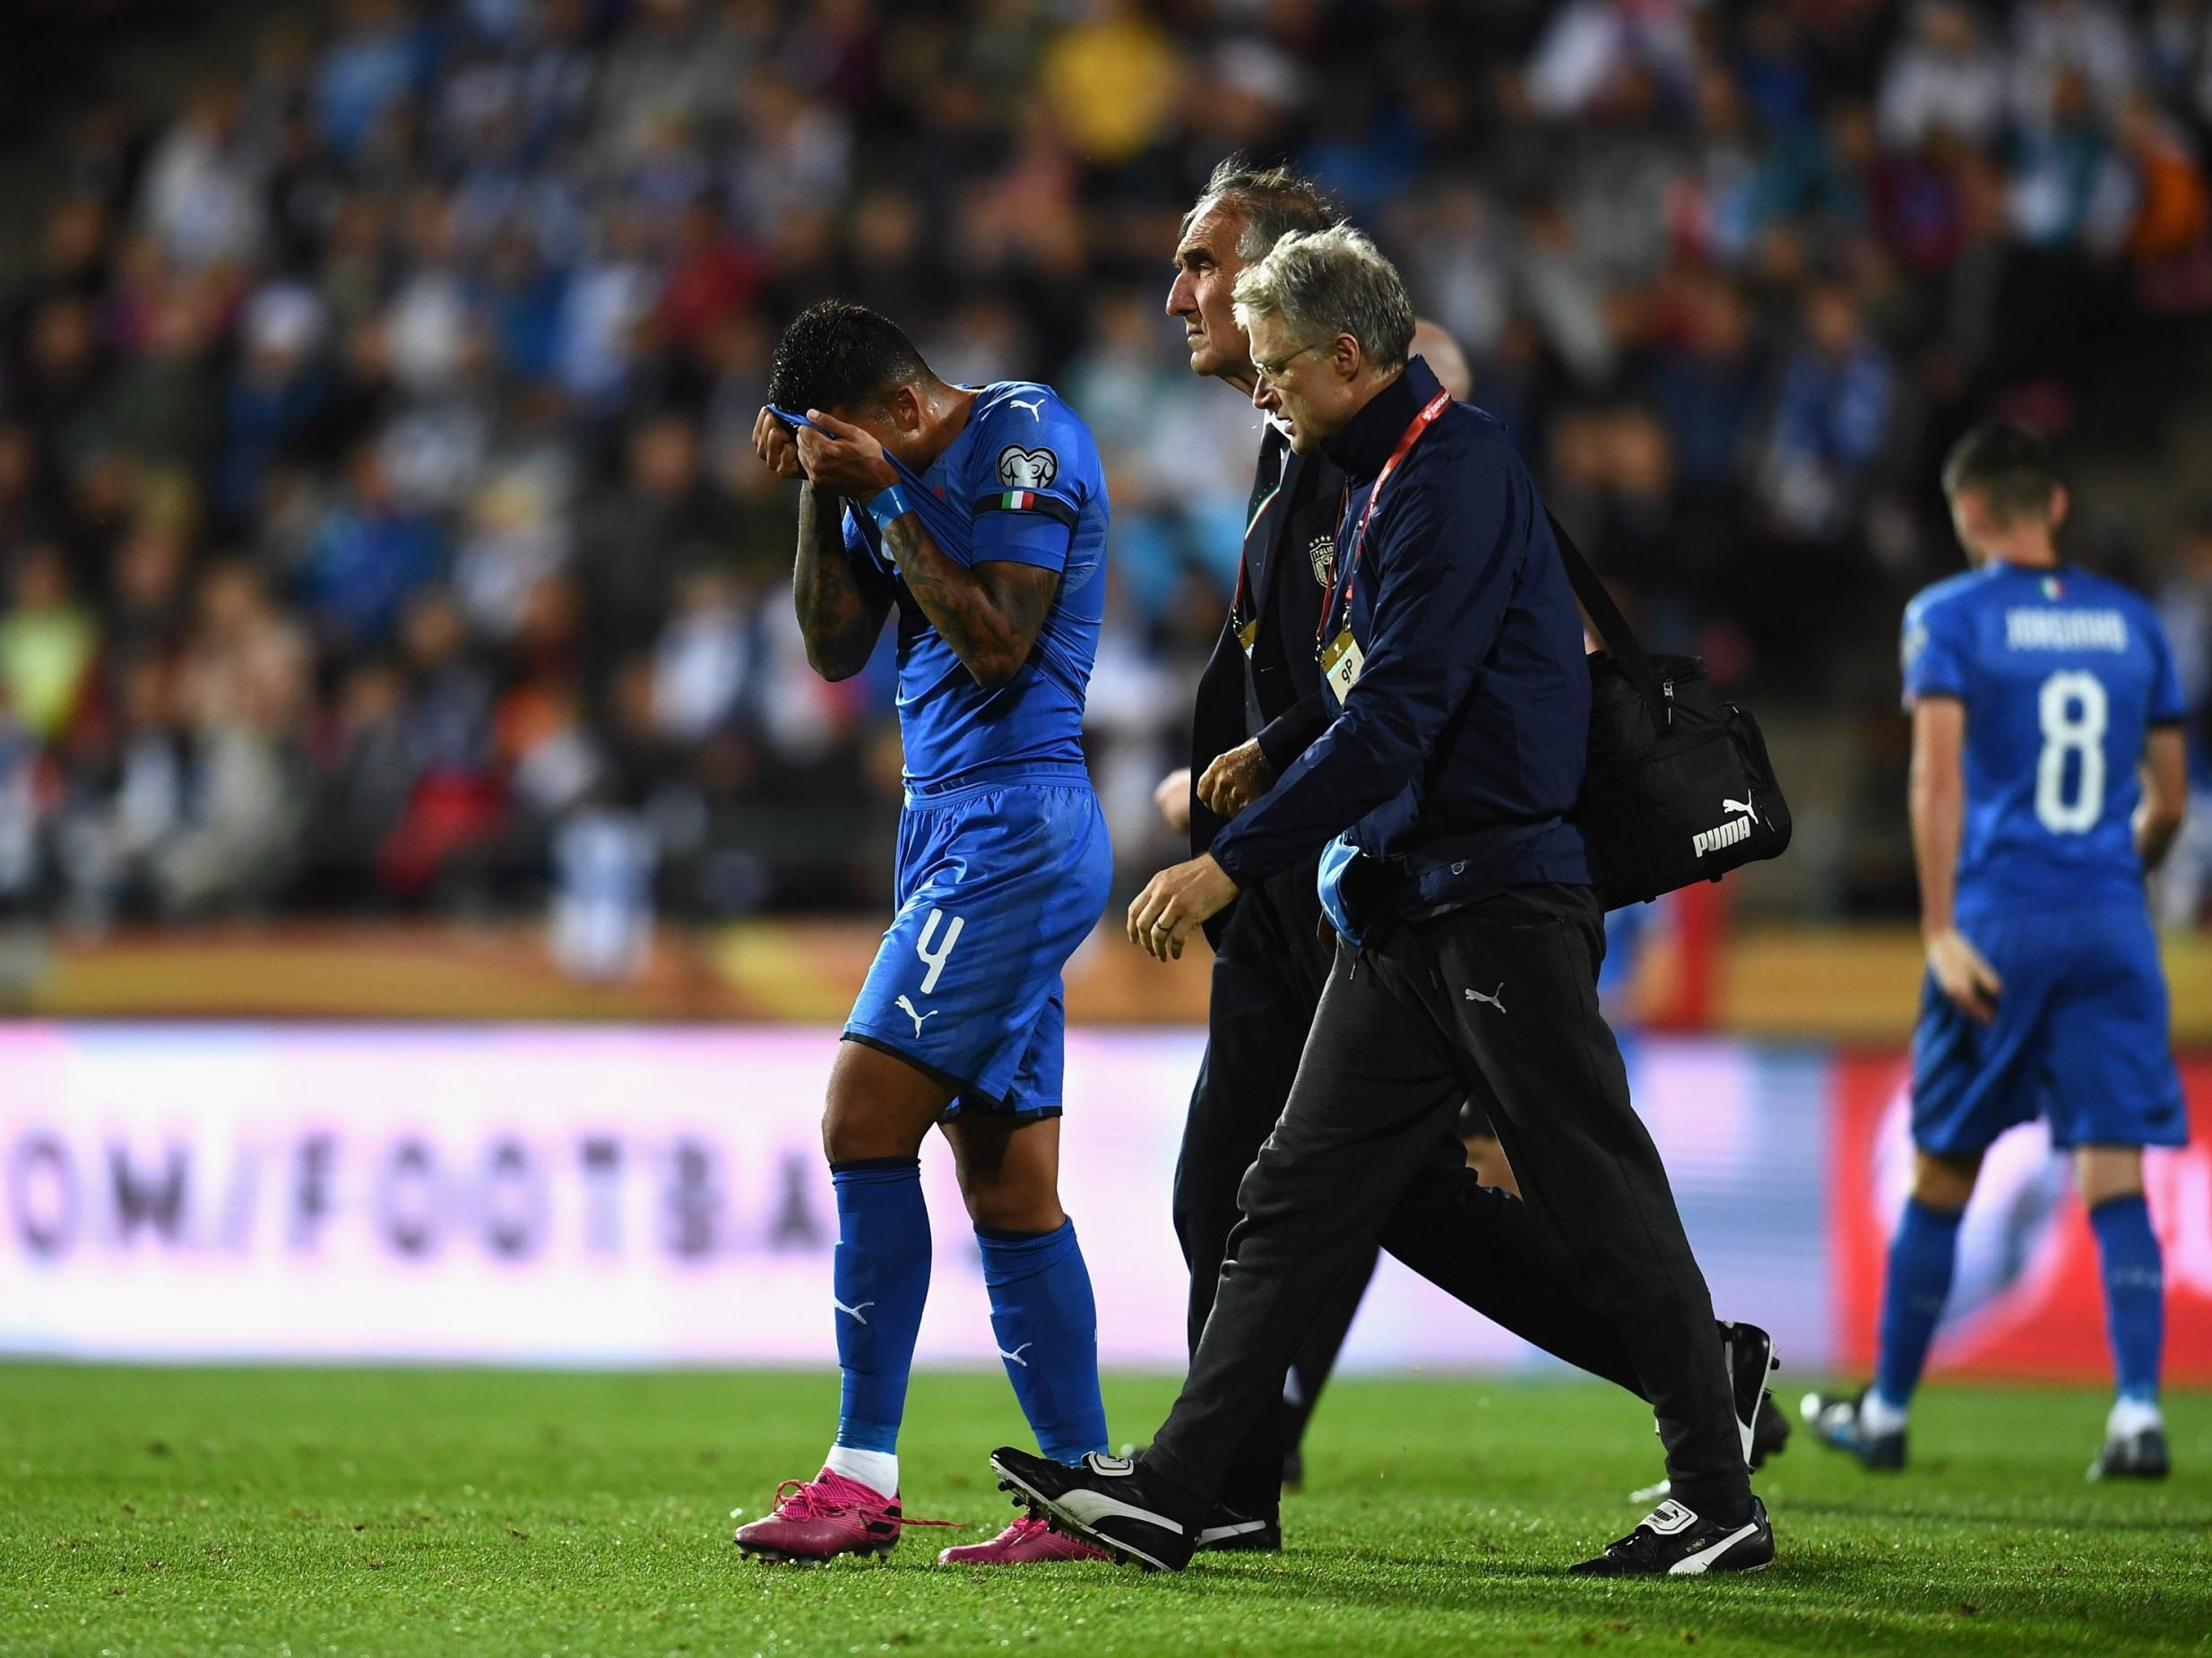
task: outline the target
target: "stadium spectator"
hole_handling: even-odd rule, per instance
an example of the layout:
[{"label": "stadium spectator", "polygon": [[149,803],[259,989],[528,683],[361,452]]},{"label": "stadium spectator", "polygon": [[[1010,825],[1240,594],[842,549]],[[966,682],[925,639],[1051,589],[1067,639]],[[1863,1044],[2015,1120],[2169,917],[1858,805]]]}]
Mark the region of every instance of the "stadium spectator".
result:
[{"label": "stadium spectator", "polygon": [[1917,9],[1909,34],[1893,51],[1884,68],[1877,97],[1877,127],[1885,144],[1895,151],[1910,153],[1939,132],[1974,145],[1987,145],[1999,139],[2004,125],[2008,93],[2006,66],[2002,53],[1987,39],[1981,15],[1963,0],[1928,0]]},{"label": "stadium spectator", "polygon": [[388,464],[377,446],[363,443],[348,460],[343,492],[324,518],[306,552],[301,571],[300,592],[322,635],[334,652],[377,648],[389,643],[407,600],[437,576],[443,551],[436,531],[426,517],[408,510],[397,498]]},{"label": "stadium spectator", "polygon": [[0,617],[0,679],[8,706],[31,737],[50,741],[59,737],[75,712],[86,688],[98,645],[98,626],[91,613],[71,595],[68,568],[59,548],[50,543],[30,547],[17,561],[10,581],[6,615]]}]

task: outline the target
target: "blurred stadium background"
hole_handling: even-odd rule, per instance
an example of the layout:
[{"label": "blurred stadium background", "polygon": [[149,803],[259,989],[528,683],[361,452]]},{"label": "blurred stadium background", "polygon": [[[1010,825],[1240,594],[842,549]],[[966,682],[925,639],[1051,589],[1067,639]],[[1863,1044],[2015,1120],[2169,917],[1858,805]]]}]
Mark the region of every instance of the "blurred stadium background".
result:
[{"label": "blurred stadium background", "polygon": [[[60,1355],[727,1363],[824,1360],[831,1219],[814,1124],[835,1032],[886,912],[899,766],[887,663],[835,687],[808,672],[786,597],[792,506],[746,441],[782,319],[834,291],[902,318],[947,377],[1050,380],[1090,419],[1111,466],[1113,600],[1087,728],[1125,897],[1175,851],[1150,795],[1185,753],[1188,698],[1231,580],[1256,433],[1223,389],[1192,378],[1162,307],[1177,219],[1224,151],[1291,157],[1371,228],[1475,364],[1475,399],[1514,425],[1555,506],[1662,647],[1696,651],[1759,709],[1799,821],[1790,856],[1638,915],[1616,996],[1638,1086],[1724,1306],[1768,1321],[1799,1364],[1862,1363],[1884,1233],[1902,1187],[1897,1096],[1918,974],[1894,640],[1904,597],[1956,565],[1934,477],[1946,442],[1982,413],[2014,412],[2057,434],[2078,486],[2071,552],[2156,592],[2183,666],[2199,796],[2191,834],[2157,887],[2199,1146],[2152,1160],[2152,1205],[2167,1242],[2175,1377],[2212,1377],[2212,9],[2199,0],[940,0],[16,1],[0,83],[0,1350]],[[1181,1274],[1166,1198],[1203,1016],[1203,963],[1162,970],[1105,935],[1072,968],[1068,1203],[1091,1232],[1110,1363],[1177,1365]],[[2047,1149],[2025,1134],[1979,1203],[1950,1358],[1991,1371],[2098,1379],[2105,1363],[2087,1234]],[[1387,1275],[1353,1334],[1352,1363],[1519,1365],[1525,1355]],[[948,1183],[925,1360],[990,1360],[980,1276]]]}]

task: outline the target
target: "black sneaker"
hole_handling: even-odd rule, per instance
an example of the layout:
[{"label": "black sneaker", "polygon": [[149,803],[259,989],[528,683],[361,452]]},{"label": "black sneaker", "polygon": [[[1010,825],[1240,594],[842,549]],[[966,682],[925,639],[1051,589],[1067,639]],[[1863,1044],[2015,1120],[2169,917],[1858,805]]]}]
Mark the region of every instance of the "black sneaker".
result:
[{"label": "black sneaker", "polygon": [[2132,1435],[2107,1438],[2100,1453],[2087,1472],[2089,1480],[2132,1479],[2151,1480],[2166,1478],[2171,1469],[2165,1436],[2161,1429],[2147,1429]]},{"label": "black sneaker", "polygon": [[1774,1534],[1762,1502],[1754,1496],[1748,1522],[1728,1528],[1705,1520],[1686,1507],[1671,1499],[1660,1503],[1629,1535],[1610,1545],[1601,1555],[1570,1567],[1574,1574],[1606,1576],[1650,1575],[1699,1575],[1714,1571],[1762,1571],[1775,1558]]},{"label": "black sneaker", "polygon": [[1093,1453],[1069,1466],[1012,1447],[1000,1447],[990,1455],[991,1467],[999,1476],[1000,1487],[1042,1512],[1054,1525],[1111,1552],[1119,1561],[1136,1560],[1149,1569],[1179,1571],[1187,1566],[1194,1550],[1189,1499],[1145,1474],[1138,1462]]},{"label": "black sneaker", "polygon": [[1771,1393],[1763,1390],[1755,1421],[1749,1468],[1757,1472],[1770,1457],[1785,1450],[1793,1430],[1786,1414],[1775,1402]]},{"label": "black sneaker", "polygon": [[1771,1335],[1764,1328],[1744,1322],[1720,1321],[1718,1325],[1724,1357],[1731,1379],[1738,1426],[1747,1465],[1755,1472],[1771,1451],[1777,1451],[1786,1443],[1789,1429],[1778,1412],[1767,1411],[1780,1427],[1778,1439],[1769,1429],[1770,1449],[1762,1447],[1760,1429],[1761,1407],[1770,1400],[1766,1385],[1767,1376],[1780,1367]]},{"label": "black sneaker", "polygon": [[1860,1407],[1865,1393],[1851,1395],[1834,1395],[1816,1392],[1805,1394],[1800,1408],[1807,1426],[1823,1443],[1856,1458],[1868,1469],[1879,1472],[1900,1472],[1906,1461],[1906,1434],[1904,1429],[1879,1434],[1865,1432],[1859,1421]]},{"label": "black sneaker", "polygon": [[[1756,1472],[1768,1457],[1785,1449],[1791,1432],[1790,1424],[1766,1386],[1767,1377],[1780,1367],[1772,1338],[1763,1328],[1747,1323],[1717,1321],[1724,1360],[1730,1375],[1736,1420],[1749,1469]],[[1670,1482],[1664,1480],[1630,1493],[1629,1500],[1638,1504],[1653,1503],[1669,1496]]]},{"label": "black sneaker", "polygon": [[1283,1547],[1281,1528],[1277,1517],[1249,1516],[1225,1504],[1216,1502],[1201,1521],[1193,1543],[1197,1551],[1233,1551],[1279,1552]]}]

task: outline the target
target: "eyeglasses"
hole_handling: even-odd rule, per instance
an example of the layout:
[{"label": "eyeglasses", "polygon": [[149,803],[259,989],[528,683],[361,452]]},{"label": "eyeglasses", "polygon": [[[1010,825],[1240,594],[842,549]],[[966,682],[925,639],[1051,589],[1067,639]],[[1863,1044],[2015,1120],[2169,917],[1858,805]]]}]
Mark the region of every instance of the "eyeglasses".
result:
[{"label": "eyeglasses", "polygon": [[1279,380],[1286,368],[1300,358],[1323,350],[1328,342],[1320,342],[1302,349],[1288,356],[1271,361],[1254,358],[1254,367],[1260,376],[1270,380]]}]

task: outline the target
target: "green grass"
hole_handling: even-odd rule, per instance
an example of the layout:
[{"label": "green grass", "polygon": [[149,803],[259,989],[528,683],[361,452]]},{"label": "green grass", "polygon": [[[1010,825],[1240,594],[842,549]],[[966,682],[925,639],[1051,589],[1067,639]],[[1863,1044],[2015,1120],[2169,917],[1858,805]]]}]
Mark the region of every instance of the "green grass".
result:
[{"label": "green grass", "polygon": [[[972,1523],[968,1533],[916,1532],[886,1567],[846,1562],[812,1573],[743,1562],[728,1543],[731,1506],[760,1514],[777,1479],[815,1469],[834,1407],[834,1378],[799,1375],[594,1376],[395,1371],[177,1371],[0,1365],[0,1652],[54,1654],[1430,1654],[1561,1648],[1734,1654],[2180,1653],[2212,1644],[2212,1397],[2170,1403],[2178,1476],[2160,1488],[2089,1487],[2081,1478],[2102,1421],[2102,1402],[2080,1392],[1931,1389],[1914,1420],[1920,1461],[1904,1476],[1875,1479],[1800,1438],[1762,1477],[1783,1553],[1762,1577],[1602,1585],[1560,1573],[1634,1521],[1622,1494],[1655,1473],[1656,1444],[1634,1403],[1592,1386],[1463,1381],[1341,1382],[1312,1434],[1309,1489],[1290,1501],[1284,1556],[1201,1560],[1179,1578],[1084,1565],[988,1573],[937,1568],[933,1553],[948,1538],[986,1535],[1011,1514],[983,1465],[989,1446],[1022,1437],[1005,1384],[994,1376],[924,1376],[912,1395],[903,1478],[912,1511]],[[1118,1432],[1137,1434],[1158,1420],[1173,1384],[1120,1377],[1108,1395]]]}]

